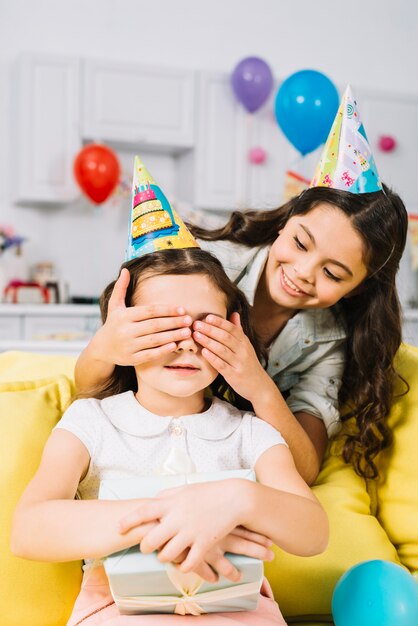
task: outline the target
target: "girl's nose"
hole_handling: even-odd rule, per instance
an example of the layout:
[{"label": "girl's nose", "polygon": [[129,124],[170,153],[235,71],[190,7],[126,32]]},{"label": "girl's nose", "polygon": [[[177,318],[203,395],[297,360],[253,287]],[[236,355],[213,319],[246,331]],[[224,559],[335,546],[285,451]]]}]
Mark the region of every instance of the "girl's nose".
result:
[{"label": "girl's nose", "polygon": [[307,261],[309,260],[303,260],[305,261],[300,261],[293,266],[295,272],[295,276],[299,279],[310,284],[314,283],[315,270],[314,263]]},{"label": "girl's nose", "polygon": [[177,342],[177,346],[176,351],[177,353],[186,352],[197,353],[198,349],[198,347],[194,340],[193,340],[192,336],[191,336]]}]

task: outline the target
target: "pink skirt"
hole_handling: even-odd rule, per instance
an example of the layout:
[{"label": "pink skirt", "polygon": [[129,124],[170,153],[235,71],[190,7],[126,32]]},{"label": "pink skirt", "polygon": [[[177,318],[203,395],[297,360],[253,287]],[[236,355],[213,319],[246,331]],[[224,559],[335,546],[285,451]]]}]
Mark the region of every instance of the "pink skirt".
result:
[{"label": "pink skirt", "polygon": [[120,614],[113,600],[103,566],[91,569],[84,574],[81,590],[76,602],[67,626],[183,626],[193,626],[195,620],[195,626],[233,626],[237,624],[246,624],[250,626],[287,626],[274,599],[269,583],[265,578],[261,588],[261,596],[256,611],[214,613],[197,616],[182,616],[170,614],[128,615]]}]

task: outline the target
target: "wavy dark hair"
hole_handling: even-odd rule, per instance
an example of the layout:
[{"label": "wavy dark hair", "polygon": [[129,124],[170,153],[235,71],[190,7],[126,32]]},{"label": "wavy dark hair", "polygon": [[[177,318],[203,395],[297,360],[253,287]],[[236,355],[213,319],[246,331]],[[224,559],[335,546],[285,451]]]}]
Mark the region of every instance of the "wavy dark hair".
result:
[{"label": "wavy dark hair", "polygon": [[[250,340],[260,361],[266,362],[266,353],[253,328],[250,321],[250,308],[245,296],[241,291],[227,276],[220,262],[210,253],[199,248],[187,248],[158,251],[124,263],[121,268],[128,268],[130,275],[130,280],[125,300],[126,306],[132,306],[134,295],[139,284],[151,276],[166,275],[184,275],[199,274],[208,278],[216,289],[225,295],[228,317],[234,312],[238,312],[244,332]],[[136,392],[138,388],[135,370],[133,366],[116,366],[110,378],[87,395],[99,398],[103,398],[130,390]],[[213,394],[222,398],[227,396],[230,401],[241,408],[249,408],[248,402],[235,393],[222,376],[218,375],[211,387]],[[112,281],[104,290],[100,298],[100,306],[102,321],[106,321],[108,310],[108,304],[116,281]]]},{"label": "wavy dark hair", "polygon": [[207,240],[226,240],[252,247],[272,244],[277,237],[278,232],[292,216],[306,214],[321,203],[326,203],[342,211],[347,217],[364,242],[365,256],[363,260],[368,270],[368,275],[355,295],[342,299],[334,309],[341,318],[347,330],[346,361],[339,398],[343,422],[354,417],[357,425],[356,433],[347,435],[344,443],[343,454],[344,461],[352,463],[357,473],[368,478],[376,478],[378,473],[374,459],[379,452],[391,445],[392,437],[386,420],[392,404],[396,379],[400,378],[395,370],[393,360],[402,340],[401,323],[401,313],[395,279],[406,241],[408,220],[405,206],[397,194],[384,186],[382,192],[355,194],[339,190],[320,187],[308,189],[279,208],[269,211],[233,212],[225,226],[211,231],[194,226],[189,226],[195,236]]}]

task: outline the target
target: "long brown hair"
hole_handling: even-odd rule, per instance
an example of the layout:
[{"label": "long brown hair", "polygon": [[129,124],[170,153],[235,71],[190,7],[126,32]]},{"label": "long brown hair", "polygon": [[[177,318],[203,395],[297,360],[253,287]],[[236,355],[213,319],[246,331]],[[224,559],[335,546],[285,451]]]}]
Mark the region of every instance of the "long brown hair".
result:
[{"label": "long brown hair", "polygon": [[321,187],[309,189],[275,210],[261,211],[234,212],[223,228],[210,231],[198,227],[190,226],[194,236],[209,240],[227,240],[252,247],[272,244],[290,216],[306,214],[321,203],[327,203],[341,210],[350,220],[353,227],[362,238],[365,248],[365,263],[368,269],[368,275],[355,297],[342,299],[334,309],[341,318],[347,330],[346,361],[339,398],[343,422],[354,416],[357,426],[357,432],[346,436],[343,452],[345,462],[351,462],[360,475],[370,478],[377,477],[377,468],[373,460],[380,451],[389,446],[392,440],[391,433],[386,420],[392,405],[395,381],[399,377],[394,369],[393,360],[401,342],[401,313],[395,279],[406,241],[408,219],[405,207],[398,195],[385,186],[382,192],[359,194]]},{"label": "long brown hair", "polygon": [[[253,345],[257,355],[261,361],[266,361],[266,353],[253,328],[250,321],[250,308],[245,296],[241,291],[227,276],[220,262],[211,254],[198,248],[189,248],[158,251],[124,263],[121,268],[128,268],[130,275],[130,280],[125,300],[126,306],[133,306],[133,297],[140,282],[149,276],[168,275],[182,275],[199,274],[208,278],[216,289],[225,295],[228,319],[233,312],[239,313],[243,330]],[[130,390],[137,392],[137,380],[134,367],[116,365],[113,374],[105,383],[88,393],[97,398],[103,398]],[[220,374],[210,386],[214,394],[219,397],[227,396],[230,401],[243,408],[249,408],[248,403],[232,390]],[[112,281],[104,290],[100,299],[100,306],[102,319],[104,323],[107,317],[109,300],[116,281]]]}]

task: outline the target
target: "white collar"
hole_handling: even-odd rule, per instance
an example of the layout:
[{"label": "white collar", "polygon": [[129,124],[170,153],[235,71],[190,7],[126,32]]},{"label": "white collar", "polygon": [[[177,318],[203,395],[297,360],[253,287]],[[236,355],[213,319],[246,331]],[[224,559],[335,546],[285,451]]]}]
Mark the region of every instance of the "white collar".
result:
[{"label": "white collar", "polygon": [[106,398],[100,401],[101,409],[113,425],[119,430],[131,435],[139,437],[155,437],[167,430],[173,420],[183,425],[189,434],[201,439],[212,440],[221,440],[227,438],[239,427],[242,422],[243,413],[231,405],[217,398],[212,398],[210,407],[204,412],[176,418],[172,416],[162,416],[156,415],[144,408],[137,400],[131,390],[117,395]]}]

